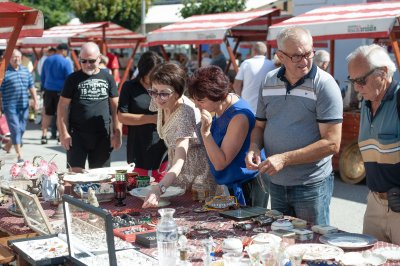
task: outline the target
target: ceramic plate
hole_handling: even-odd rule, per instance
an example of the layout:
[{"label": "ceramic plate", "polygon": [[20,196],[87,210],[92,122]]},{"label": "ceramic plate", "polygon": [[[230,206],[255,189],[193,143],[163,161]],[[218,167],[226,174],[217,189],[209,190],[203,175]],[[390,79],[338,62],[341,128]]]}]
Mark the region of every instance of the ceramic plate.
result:
[{"label": "ceramic plate", "polygon": [[113,177],[112,176],[108,174],[92,173],[79,173],[75,174],[66,174],[64,177],[64,181],[66,181],[72,183],[81,183],[96,182],[100,182],[109,180]]},{"label": "ceramic plate", "polygon": [[381,255],[368,252],[360,253],[362,252],[347,252],[349,253],[345,253],[340,259],[337,259],[342,263],[347,266],[353,266],[374,265],[380,265],[385,263],[386,262],[386,258],[385,257]]},{"label": "ceramic plate", "polygon": [[[172,186],[167,188],[165,193],[161,195],[161,198],[168,198],[176,196],[179,196],[184,194],[185,190],[179,187],[174,187]],[[136,197],[143,199],[145,198],[147,194],[150,189],[149,185],[148,187],[138,188],[132,189],[134,190],[129,191],[130,194]]]},{"label": "ceramic plate", "polygon": [[286,250],[288,254],[303,254],[303,260],[309,261],[322,260],[332,260],[341,257],[344,253],[344,252],[341,248],[333,246],[321,244],[296,244],[288,247]]},{"label": "ceramic plate", "polygon": [[331,233],[333,234],[328,234],[320,236],[319,241],[322,243],[331,245],[339,247],[345,249],[355,249],[369,247],[374,245],[377,241],[377,239],[371,236],[363,234],[347,233]]},{"label": "ceramic plate", "polygon": [[116,170],[127,170],[128,173],[133,172],[135,165],[133,162],[132,164],[123,166],[109,167],[99,168],[91,169],[87,170],[88,173],[99,174],[115,174],[116,172]]},{"label": "ceramic plate", "polygon": [[396,261],[400,261],[400,247],[381,247],[383,248],[379,248],[372,251],[375,254],[379,254],[383,256],[388,260]]}]

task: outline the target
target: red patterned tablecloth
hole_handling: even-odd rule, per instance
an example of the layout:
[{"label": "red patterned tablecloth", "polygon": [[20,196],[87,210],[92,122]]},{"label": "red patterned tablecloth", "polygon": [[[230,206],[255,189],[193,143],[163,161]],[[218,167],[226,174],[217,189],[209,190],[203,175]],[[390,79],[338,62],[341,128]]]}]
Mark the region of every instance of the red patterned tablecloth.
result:
[{"label": "red patterned tablecloth", "polygon": [[[250,237],[257,234],[251,230],[247,231],[242,231],[233,227],[234,221],[220,217],[217,212],[213,211],[202,213],[192,211],[202,205],[198,202],[192,201],[190,193],[185,194],[185,195],[171,199],[171,204],[169,207],[176,209],[175,217],[176,221],[179,226],[187,226],[190,230],[189,245],[193,247],[189,253],[189,258],[193,265],[203,265],[202,260],[204,254],[201,241],[211,235],[217,245],[217,250],[216,256],[219,260],[222,256],[221,247],[222,241],[227,237],[231,236],[240,238],[244,242],[249,241]],[[10,215],[7,211],[9,203],[0,207],[0,230],[12,234],[23,234],[33,232],[30,228],[25,226],[23,218]],[[143,202],[139,199],[129,195],[125,201],[126,205],[124,208],[140,208]],[[100,203],[101,207],[105,209],[115,211],[124,209],[114,206],[115,202],[111,201],[106,203]],[[43,209],[50,218],[54,213],[55,207],[51,206],[48,202],[42,202]],[[364,250],[372,250],[382,247],[397,246],[386,242],[378,241],[374,246]],[[141,248],[141,251],[149,255],[156,256],[157,248],[149,249]],[[314,239],[306,241],[300,241],[296,240],[296,243],[318,243],[319,234],[314,234]],[[157,214],[157,209],[145,209],[142,213],[149,213],[153,216]],[[387,263],[383,265],[399,265],[398,261],[397,263]],[[205,230],[197,230],[202,228]],[[198,228],[195,230],[192,228]]]}]

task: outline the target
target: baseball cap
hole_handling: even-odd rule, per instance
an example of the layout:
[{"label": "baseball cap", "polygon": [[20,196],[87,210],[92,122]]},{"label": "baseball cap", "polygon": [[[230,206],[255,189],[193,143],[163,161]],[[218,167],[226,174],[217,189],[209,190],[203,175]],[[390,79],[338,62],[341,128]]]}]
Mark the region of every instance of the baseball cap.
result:
[{"label": "baseball cap", "polygon": [[66,43],[62,43],[57,46],[57,50],[68,50],[68,45]]}]

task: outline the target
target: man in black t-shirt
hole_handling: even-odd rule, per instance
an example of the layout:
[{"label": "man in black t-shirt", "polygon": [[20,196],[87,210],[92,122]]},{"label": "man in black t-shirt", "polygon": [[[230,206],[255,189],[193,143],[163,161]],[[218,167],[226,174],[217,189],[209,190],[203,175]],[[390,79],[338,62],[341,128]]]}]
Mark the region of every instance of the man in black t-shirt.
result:
[{"label": "man in black t-shirt", "polygon": [[116,83],[111,75],[99,69],[100,56],[101,56],[99,48],[95,43],[90,42],[84,44],[81,49],[80,57],[80,61],[82,69],[73,73],[66,79],[59,103],[57,112],[59,115],[57,121],[60,133],[60,138],[62,146],[67,150],[67,161],[71,171],[76,172],[81,172],[85,167],[86,158],[88,160],[89,168],[97,168],[110,166],[110,156],[112,149],[119,149],[121,145],[121,126],[117,118],[118,93]]}]

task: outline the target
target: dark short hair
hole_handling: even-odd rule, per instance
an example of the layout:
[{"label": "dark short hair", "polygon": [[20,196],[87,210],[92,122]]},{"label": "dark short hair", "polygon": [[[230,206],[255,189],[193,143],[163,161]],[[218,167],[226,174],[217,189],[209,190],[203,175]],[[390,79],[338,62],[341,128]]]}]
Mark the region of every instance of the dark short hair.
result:
[{"label": "dark short hair", "polygon": [[68,50],[68,45],[65,43],[61,43],[57,46],[57,50]]},{"label": "dark short hair", "polygon": [[183,94],[186,86],[186,79],[187,77],[186,72],[180,65],[173,63],[166,62],[159,65],[155,67],[155,69],[151,72],[150,79],[151,84],[158,84],[171,86],[180,98]]},{"label": "dark short hair", "polygon": [[214,102],[222,100],[226,98],[229,92],[229,82],[228,78],[220,67],[211,65],[210,66],[202,67],[195,71],[193,75],[188,79],[188,88],[189,96],[194,99],[200,100],[206,98]]},{"label": "dark short hair", "polygon": [[143,53],[140,58],[138,62],[138,73],[137,78],[142,79],[152,71],[156,65],[162,63],[162,58],[156,53],[152,51],[148,51],[144,53]]}]

